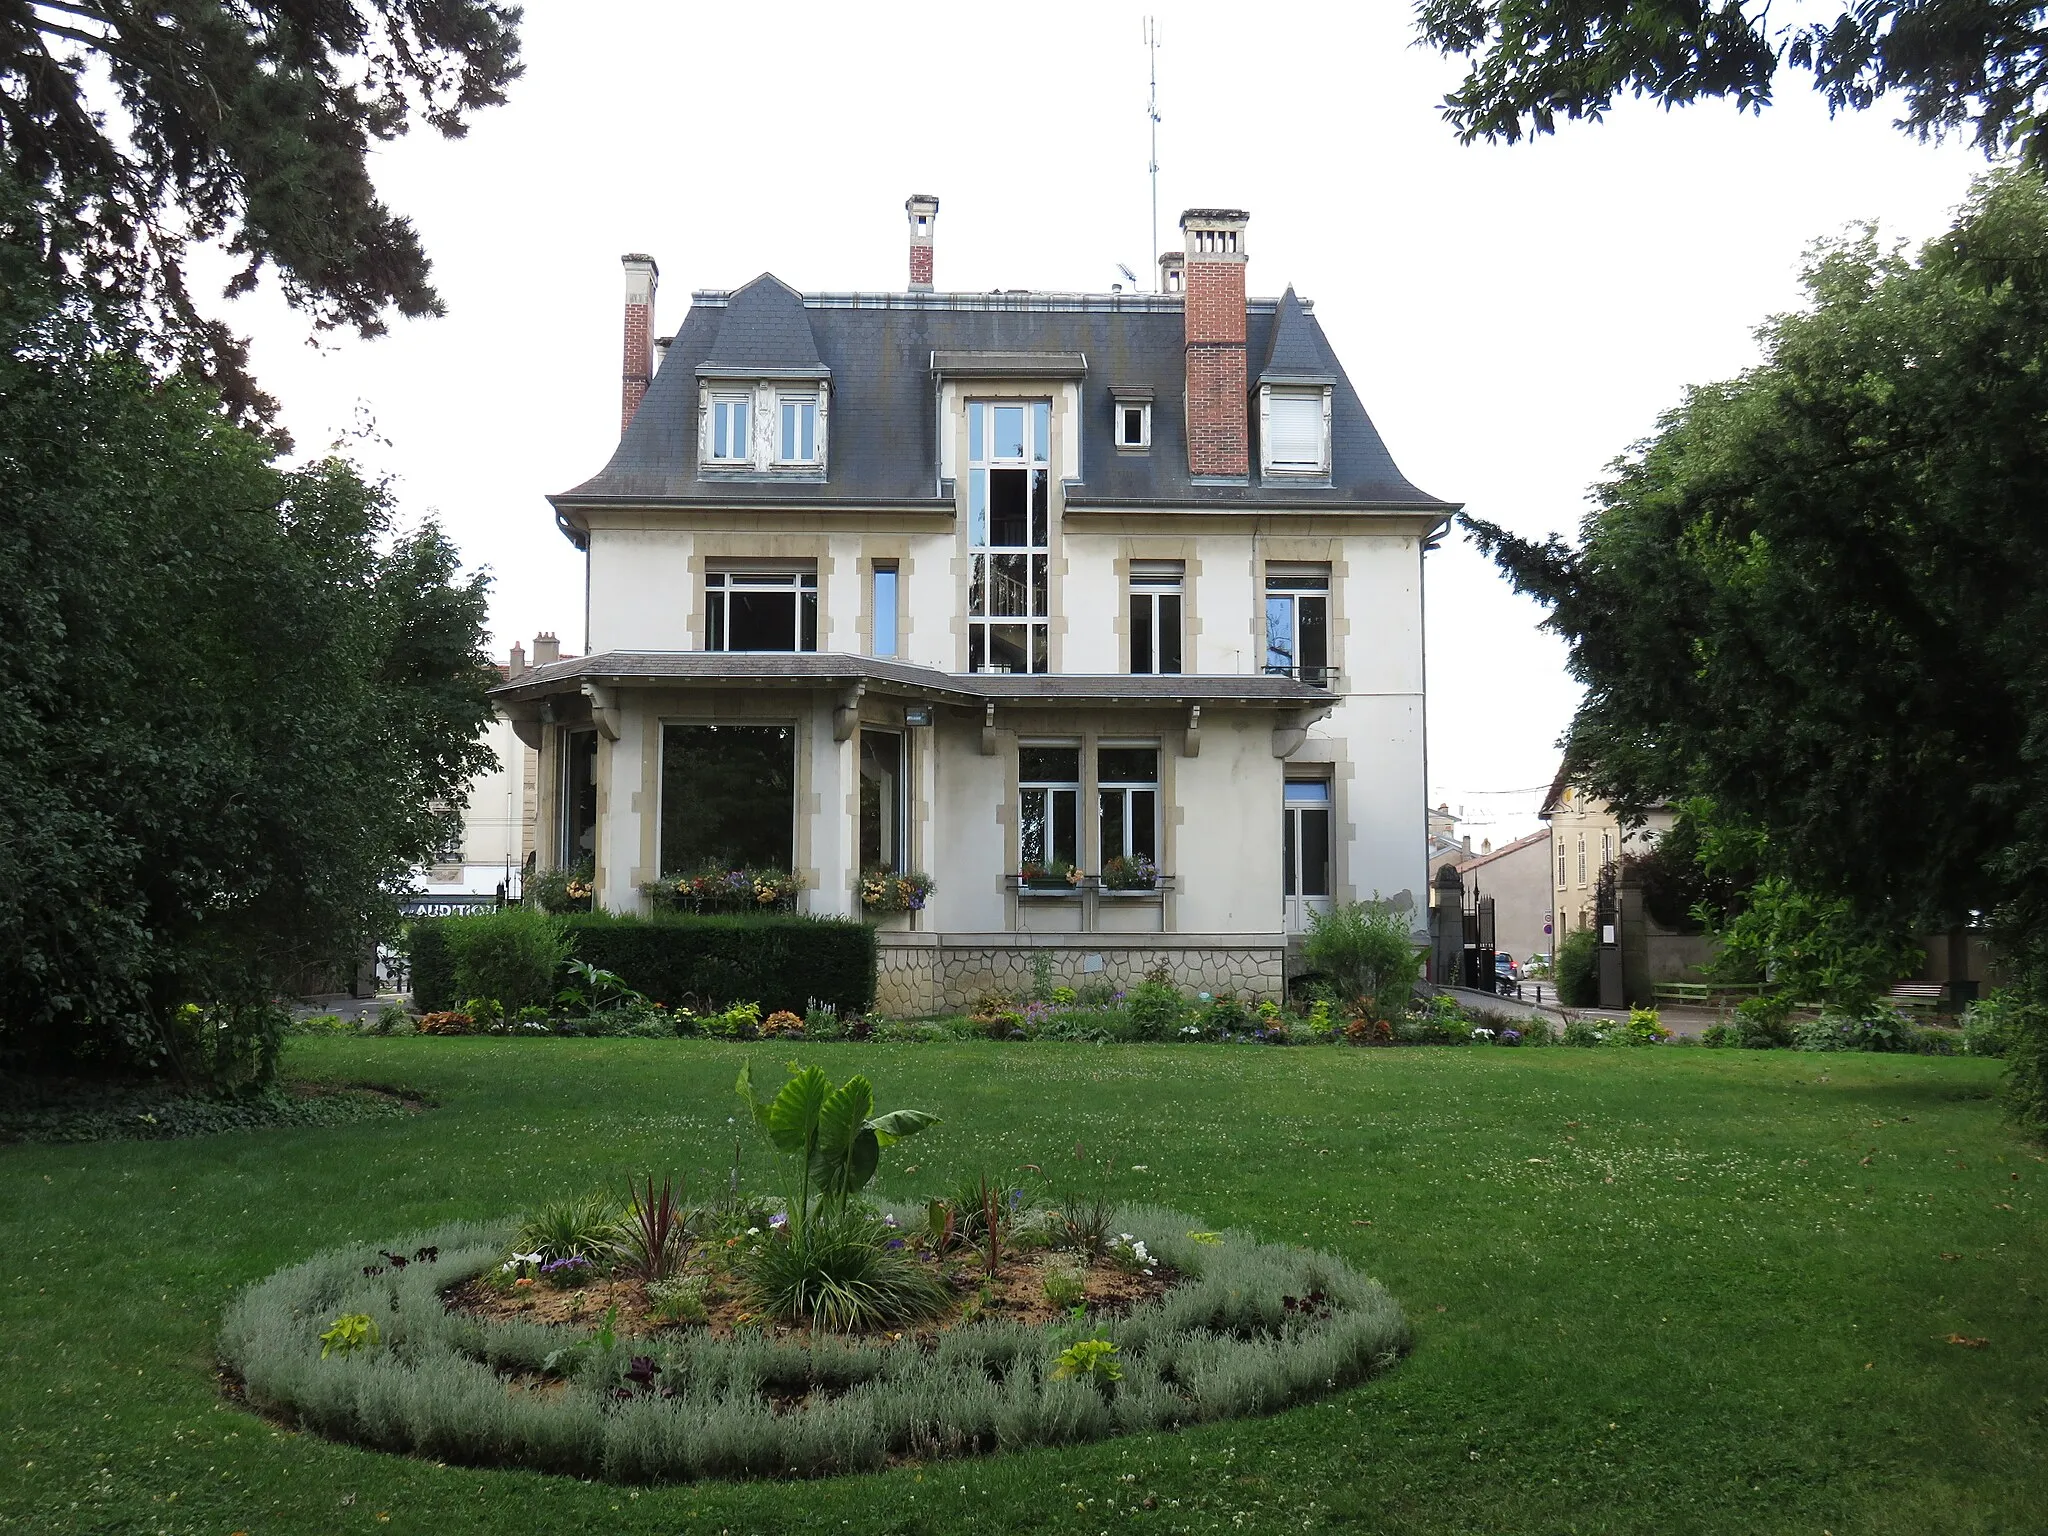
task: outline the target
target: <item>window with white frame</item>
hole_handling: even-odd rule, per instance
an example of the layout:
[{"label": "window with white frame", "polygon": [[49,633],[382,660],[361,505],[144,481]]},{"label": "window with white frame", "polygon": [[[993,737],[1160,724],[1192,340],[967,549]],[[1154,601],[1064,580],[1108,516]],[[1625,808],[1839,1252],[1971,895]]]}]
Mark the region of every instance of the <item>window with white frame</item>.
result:
[{"label": "window with white frame", "polygon": [[1143,861],[1156,870],[1157,858],[1159,751],[1155,745],[1103,745],[1098,747],[1097,780],[1099,808],[1099,869],[1107,869],[1111,860]]},{"label": "window with white frame", "polygon": [[1269,386],[1262,389],[1261,436],[1263,469],[1269,473],[1288,475],[1323,475],[1330,471],[1327,388],[1289,388]]},{"label": "window with white frame", "polygon": [[818,583],[814,572],[712,571],[706,574],[706,649],[710,651],[811,652],[817,651]]},{"label": "window with white frame", "polygon": [[1581,887],[1587,886],[1587,849],[1585,833],[1581,832],[1577,835],[1577,884]]},{"label": "window with white frame", "polygon": [[1026,881],[1066,886],[1079,863],[1078,812],[1080,789],[1080,747],[1072,744],[1024,744],[1019,745],[1019,873]]},{"label": "window with white frame", "polygon": [[1315,686],[1328,686],[1332,680],[1328,640],[1330,575],[1328,565],[1289,567],[1269,564],[1266,577],[1266,656],[1264,670],[1267,674],[1292,677]]},{"label": "window with white frame", "polygon": [[892,657],[898,655],[899,637],[898,611],[899,570],[896,564],[877,562],[871,571],[872,654],[877,657]]},{"label": "window with white frame", "polygon": [[753,455],[750,428],[752,399],[749,394],[716,394],[710,399],[708,456],[713,462],[734,463],[750,463]]},{"label": "window with white frame", "polygon": [[1561,890],[1568,885],[1567,872],[1567,850],[1563,840],[1560,835],[1557,839],[1556,853],[1557,875],[1557,885]]},{"label": "window with white frame", "polygon": [[1133,674],[1179,674],[1182,670],[1182,608],[1184,569],[1181,561],[1133,561],[1130,576],[1130,669]]},{"label": "window with white frame", "polygon": [[975,672],[1045,673],[1049,666],[1049,500],[1050,400],[993,400],[968,403],[969,450],[968,489],[970,568],[968,615],[969,671]]},{"label": "window with white frame", "polygon": [[1613,839],[1611,831],[1603,830],[1601,834],[1601,864],[1603,868],[1613,860]]},{"label": "window with white frame", "polygon": [[779,427],[777,457],[779,463],[809,465],[817,463],[817,395],[812,392],[804,394],[782,394],[779,398]]},{"label": "window with white frame", "polygon": [[1150,445],[1151,404],[1148,400],[1117,398],[1114,404],[1114,443],[1119,450],[1134,451],[1147,449]]}]

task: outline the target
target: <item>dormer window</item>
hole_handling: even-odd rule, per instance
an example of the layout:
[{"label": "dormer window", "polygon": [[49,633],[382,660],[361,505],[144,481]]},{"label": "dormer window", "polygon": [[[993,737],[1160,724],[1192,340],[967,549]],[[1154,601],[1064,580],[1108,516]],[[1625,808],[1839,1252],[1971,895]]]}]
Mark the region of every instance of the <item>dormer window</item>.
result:
[{"label": "dormer window", "polygon": [[1144,453],[1151,447],[1151,419],[1152,391],[1146,387],[1112,385],[1112,440],[1119,453]]},{"label": "dormer window", "polygon": [[1329,391],[1327,387],[1291,388],[1265,385],[1261,390],[1261,421],[1262,467],[1266,474],[1284,476],[1327,476],[1330,472],[1329,431]]},{"label": "dormer window", "polygon": [[710,406],[710,433],[709,458],[715,462],[744,463],[751,461],[752,449],[749,428],[751,400],[748,395],[718,395],[713,397]]},{"label": "dormer window", "polygon": [[809,465],[816,462],[816,431],[817,399],[815,393],[801,396],[782,395],[780,399],[780,435],[778,462]]}]

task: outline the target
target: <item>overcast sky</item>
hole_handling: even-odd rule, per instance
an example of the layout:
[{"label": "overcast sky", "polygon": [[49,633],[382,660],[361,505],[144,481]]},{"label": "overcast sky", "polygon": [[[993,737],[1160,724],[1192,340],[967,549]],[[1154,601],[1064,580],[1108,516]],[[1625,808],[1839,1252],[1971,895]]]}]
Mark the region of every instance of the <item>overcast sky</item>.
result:
[{"label": "overcast sky", "polygon": [[[394,478],[408,513],[438,517],[470,562],[493,573],[495,649],[548,628],[582,648],[581,560],[556,531],[545,498],[600,469],[617,439],[622,251],[652,252],[662,270],[658,331],[674,331],[695,288],[733,288],[766,269],[803,289],[895,289],[905,283],[905,196],[937,194],[937,287],[1107,290],[1124,262],[1149,281],[1152,265],[1141,16],[1160,17],[1160,245],[1175,245],[1184,206],[1248,208],[1251,292],[1274,295],[1292,281],[1316,311],[1397,462],[1415,484],[1532,535],[1577,527],[1587,487],[1692,384],[1730,375],[1755,358],[1754,325],[1795,303],[1802,251],[1858,219],[1916,243],[1943,228],[1982,162],[1960,145],[1923,146],[1894,130],[1886,110],[1830,121],[1802,75],[1785,77],[1780,104],[1757,118],[1714,104],[1670,114],[1635,104],[1532,145],[1461,147],[1436,110],[1460,71],[1416,46],[1406,0],[1329,5],[1045,3],[1035,7],[731,6],[528,0],[524,79],[459,142],[420,134],[382,153],[374,169],[386,201],[418,223],[449,313],[370,342],[307,342],[306,326],[268,292],[226,307],[305,453],[349,436],[352,457]],[[1462,539],[1428,557],[1430,790],[1495,842],[1528,830],[1577,696],[1558,642]]]}]

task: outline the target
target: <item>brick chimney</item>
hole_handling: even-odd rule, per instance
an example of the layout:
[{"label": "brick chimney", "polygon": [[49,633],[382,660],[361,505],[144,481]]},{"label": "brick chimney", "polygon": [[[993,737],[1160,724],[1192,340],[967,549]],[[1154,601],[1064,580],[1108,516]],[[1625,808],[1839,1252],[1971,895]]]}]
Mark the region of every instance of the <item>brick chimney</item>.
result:
[{"label": "brick chimney", "polygon": [[624,271],[624,322],[621,433],[629,426],[650,385],[654,361],[653,319],[659,269],[652,256],[631,252],[621,258]]},{"label": "brick chimney", "polygon": [[560,659],[560,645],[557,635],[552,632],[542,632],[535,637],[533,655],[533,662],[536,667],[552,664]]},{"label": "brick chimney", "polygon": [[1234,209],[1189,209],[1180,219],[1185,238],[1184,309],[1187,429],[1190,474],[1196,477],[1244,480],[1248,478],[1248,385],[1246,347],[1246,291],[1244,233],[1250,215]]},{"label": "brick chimney", "polygon": [[523,643],[515,641],[510,649],[508,677],[516,679],[527,670],[526,655]]},{"label": "brick chimney", "polygon": [[932,292],[934,264],[933,238],[939,200],[931,195],[917,194],[907,200],[905,206],[909,222],[910,241],[909,254],[909,290],[915,292]]}]

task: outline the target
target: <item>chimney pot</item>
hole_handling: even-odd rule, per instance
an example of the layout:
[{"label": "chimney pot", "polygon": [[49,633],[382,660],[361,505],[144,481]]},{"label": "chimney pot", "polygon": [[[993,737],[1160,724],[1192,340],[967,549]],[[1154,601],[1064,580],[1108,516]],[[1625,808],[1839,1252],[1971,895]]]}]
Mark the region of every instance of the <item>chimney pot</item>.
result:
[{"label": "chimney pot", "polygon": [[939,205],[938,197],[917,193],[906,200],[905,207],[909,223],[909,289],[913,292],[932,292],[934,264],[933,237]]},{"label": "chimney pot", "polygon": [[1178,294],[1184,291],[1185,265],[1185,252],[1180,250],[1162,252],[1158,259],[1159,275],[1159,291],[1164,294]]},{"label": "chimney pot", "polygon": [[533,660],[536,667],[551,664],[560,659],[560,646],[558,638],[553,632],[542,632],[535,637],[533,655]]},{"label": "chimney pot", "polygon": [[[1248,378],[1246,348],[1246,291],[1244,233],[1250,215],[1238,209],[1196,208],[1185,211],[1181,220],[1185,243],[1183,258],[1186,405],[1190,475],[1200,478],[1243,481],[1249,474]],[[1162,257],[1162,276],[1168,271]]]},{"label": "chimney pot", "polygon": [[630,425],[650,384],[655,362],[653,319],[658,280],[658,267],[652,256],[630,252],[621,258],[624,271],[624,320],[621,434]]}]

